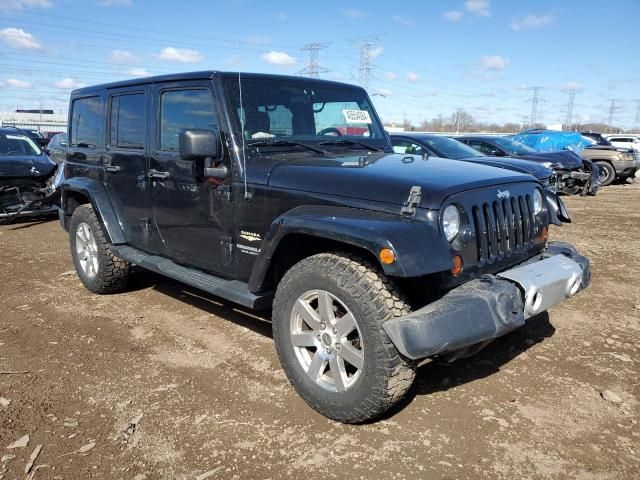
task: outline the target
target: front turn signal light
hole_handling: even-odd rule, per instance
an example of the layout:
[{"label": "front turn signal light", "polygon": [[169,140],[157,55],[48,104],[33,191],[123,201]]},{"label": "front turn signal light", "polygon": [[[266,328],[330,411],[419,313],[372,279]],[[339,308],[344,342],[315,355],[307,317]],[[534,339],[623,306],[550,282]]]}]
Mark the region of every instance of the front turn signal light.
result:
[{"label": "front turn signal light", "polygon": [[453,267],[451,268],[451,272],[453,276],[459,276],[461,273],[463,269],[463,262],[461,256],[457,255],[452,258],[453,263]]},{"label": "front turn signal light", "polygon": [[546,226],[542,228],[542,229],[539,236],[540,240],[546,243],[548,239],[548,229]]},{"label": "front turn signal light", "polygon": [[379,255],[380,262],[386,265],[388,265],[392,264],[395,260],[395,255],[393,251],[388,248],[384,248],[380,250]]}]

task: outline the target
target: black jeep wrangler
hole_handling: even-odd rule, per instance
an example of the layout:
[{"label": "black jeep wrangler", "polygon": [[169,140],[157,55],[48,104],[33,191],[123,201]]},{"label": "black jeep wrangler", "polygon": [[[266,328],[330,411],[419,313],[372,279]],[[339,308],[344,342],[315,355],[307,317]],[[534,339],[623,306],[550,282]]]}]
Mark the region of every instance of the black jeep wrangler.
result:
[{"label": "black jeep wrangler", "polygon": [[375,418],[401,399],[411,386],[419,359],[442,356],[449,360],[474,353],[495,338],[524,324],[524,320],[577,293],[589,283],[589,261],[568,244],[547,243],[548,225],[568,216],[561,202],[529,175],[487,166],[419,156],[394,154],[388,137],[364,89],[355,86],[306,78],[236,73],[202,72],[148,78],[80,89],[72,92],[69,113],[69,143],[59,220],[69,233],[73,260],[81,282],[94,293],[115,293],[124,289],[133,264],[254,309],[272,309],[273,337],[283,368],[297,392],[317,411],[340,422],[360,422]]}]

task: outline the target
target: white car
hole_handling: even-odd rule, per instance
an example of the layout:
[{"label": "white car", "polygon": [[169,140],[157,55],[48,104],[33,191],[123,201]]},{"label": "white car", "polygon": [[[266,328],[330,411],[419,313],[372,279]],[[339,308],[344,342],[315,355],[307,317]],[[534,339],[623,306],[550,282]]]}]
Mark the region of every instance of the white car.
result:
[{"label": "white car", "polygon": [[640,152],[640,138],[636,136],[624,135],[611,135],[606,137],[612,144],[614,146],[618,148],[623,148],[632,149],[637,152]]}]

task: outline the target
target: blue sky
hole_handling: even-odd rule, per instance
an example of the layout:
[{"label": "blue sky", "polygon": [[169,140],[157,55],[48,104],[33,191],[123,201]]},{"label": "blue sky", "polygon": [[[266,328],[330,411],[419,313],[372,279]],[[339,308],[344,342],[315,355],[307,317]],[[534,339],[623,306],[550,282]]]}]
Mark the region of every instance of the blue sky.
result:
[{"label": "blue sky", "polygon": [[632,128],[640,96],[640,33],[640,0],[611,0],[605,3],[593,0],[444,0],[391,2],[326,0],[322,2],[233,0],[222,1],[108,0],[0,0],[0,111],[40,106],[64,110],[70,89],[86,84],[95,84],[143,75],[207,69],[236,70],[296,74],[306,66],[307,54],[299,49],[310,42],[333,42],[319,53],[319,63],[328,70],[322,78],[358,83],[359,38],[378,36],[372,48],[372,69],[369,90],[384,120],[401,122],[404,116],[415,122],[464,108],[481,121],[520,122],[531,112],[531,86],[544,86],[537,119],[548,124],[561,123],[565,117],[568,89],[577,89],[574,114],[581,121],[607,121],[612,98],[616,100],[613,124]]}]

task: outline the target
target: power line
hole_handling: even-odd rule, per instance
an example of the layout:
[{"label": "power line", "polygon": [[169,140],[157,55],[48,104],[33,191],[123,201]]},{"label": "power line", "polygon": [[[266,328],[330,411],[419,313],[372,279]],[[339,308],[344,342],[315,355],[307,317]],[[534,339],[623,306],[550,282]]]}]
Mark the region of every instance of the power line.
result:
[{"label": "power line", "polygon": [[540,86],[535,86],[528,89],[534,92],[531,99],[532,104],[530,117],[529,119],[531,128],[535,128],[536,123],[537,121],[538,107],[541,101],[540,96],[540,92],[545,88]]},{"label": "power line", "polygon": [[358,70],[359,70],[359,84],[366,90],[368,90],[371,73],[373,68],[371,64],[373,49],[375,47],[379,48],[380,42],[379,35],[374,36],[362,37],[361,38],[351,41],[360,47],[360,58]]},{"label": "power line", "polygon": [[574,105],[575,101],[576,89],[568,89],[569,98],[568,99],[566,115],[564,124],[566,129],[571,130],[573,122],[573,115]]},{"label": "power line", "polygon": [[308,51],[309,57],[307,67],[306,67],[297,73],[313,78],[319,78],[319,74],[328,72],[329,70],[320,66],[319,63],[319,50],[328,48],[333,42],[326,42],[322,43],[310,43],[303,46],[300,50],[303,52]]}]

